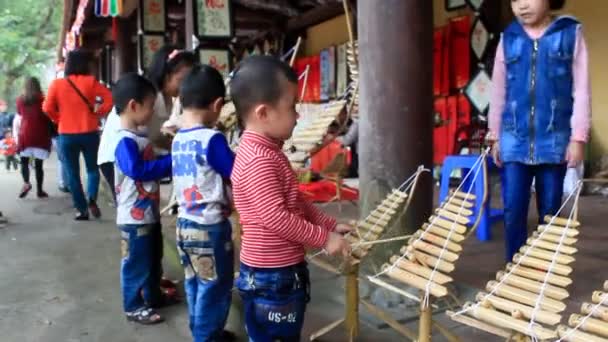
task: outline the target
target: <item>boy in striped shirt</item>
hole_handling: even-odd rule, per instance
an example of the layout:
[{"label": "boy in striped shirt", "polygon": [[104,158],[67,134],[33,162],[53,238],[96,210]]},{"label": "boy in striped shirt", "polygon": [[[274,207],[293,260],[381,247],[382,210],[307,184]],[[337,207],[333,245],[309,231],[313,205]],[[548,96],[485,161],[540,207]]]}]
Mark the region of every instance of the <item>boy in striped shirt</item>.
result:
[{"label": "boy in striped shirt", "polygon": [[342,254],[346,256],[350,253],[350,246],[342,235],[351,229],[349,225],[340,224],[305,200],[299,192],[295,174],[282,150],[282,145],[291,135],[298,117],[295,106],[298,101],[298,89],[297,76],[288,65],[270,56],[254,56],[243,61],[233,76],[230,87],[239,120],[245,128],[237,153],[231,178],[236,208],[239,212],[242,225],[242,239],[240,275],[236,283],[244,302],[247,333],[252,341],[298,341],[300,336],[306,305],[309,300],[309,276],[305,256],[305,247],[322,248],[330,254]]}]

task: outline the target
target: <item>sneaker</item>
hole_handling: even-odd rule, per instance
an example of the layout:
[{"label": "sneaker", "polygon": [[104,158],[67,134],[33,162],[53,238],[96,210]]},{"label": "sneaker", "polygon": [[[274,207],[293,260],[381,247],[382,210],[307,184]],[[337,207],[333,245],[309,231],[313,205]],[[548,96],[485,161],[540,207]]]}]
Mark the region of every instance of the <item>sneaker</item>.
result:
[{"label": "sneaker", "polygon": [[21,191],[19,195],[19,198],[23,198],[31,191],[32,187],[32,185],[28,183],[24,184]]},{"label": "sneaker", "polygon": [[70,192],[68,188],[64,186],[59,186],[58,188],[60,192],[67,193],[69,193]]},{"label": "sneaker", "polygon": [[74,219],[77,221],[88,221],[89,219],[89,215],[88,213],[78,212]]},{"label": "sneaker", "polygon": [[89,210],[92,216],[96,218],[100,218],[101,216],[101,212],[98,206],[94,200],[90,200],[89,203],[88,208],[89,206]]},{"label": "sneaker", "polygon": [[44,192],[46,191],[41,190],[37,192],[37,197],[41,199],[43,198],[47,198],[49,197],[48,193]]}]

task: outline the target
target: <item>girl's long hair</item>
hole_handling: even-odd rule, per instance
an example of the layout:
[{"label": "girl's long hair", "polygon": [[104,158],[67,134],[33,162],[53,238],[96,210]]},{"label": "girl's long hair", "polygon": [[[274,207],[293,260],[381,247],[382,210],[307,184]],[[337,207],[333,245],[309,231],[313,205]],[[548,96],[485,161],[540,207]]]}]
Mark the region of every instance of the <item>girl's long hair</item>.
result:
[{"label": "girl's long hair", "polygon": [[41,87],[39,81],[36,77],[28,77],[25,81],[23,99],[25,104],[28,105],[34,104],[40,100],[42,96],[42,92]]},{"label": "girl's long hair", "polygon": [[191,67],[198,63],[196,57],[192,52],[179,50],[176,46],[170,45],[166,45],[162,47],[155,53],[151,62],[147,69],[146,75],[155,85],[158,91],[162,91],[167,76],[175,72],[180,68],[184,66]]},{"label": "girl's long hair", "polygon": [[549,0],[549,5],[551,10],[560,10],[565,6],[566,0]]}]

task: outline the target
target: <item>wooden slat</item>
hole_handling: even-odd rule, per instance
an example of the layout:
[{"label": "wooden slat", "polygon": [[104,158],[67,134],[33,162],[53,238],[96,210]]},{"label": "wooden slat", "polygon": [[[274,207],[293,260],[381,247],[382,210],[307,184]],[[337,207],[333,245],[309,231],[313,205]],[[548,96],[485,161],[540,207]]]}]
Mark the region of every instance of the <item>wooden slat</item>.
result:
[{"label": "wooden slat", "polygon": [[[489,297],[487,293],[481,292],[476,295],[476,300],[484,305],[487,303],[497,309],[505,312],[511,314],[516,311],[521,313],[524,318],[531,319],[534,309],[532,306],[525,305],[508,299],[492,295]],[[535,321],[545,324],[552,325],[558,324],[561,320],[561,315],[555,313],[542,310],[537,310],[535,314]]]},{"label": "wooden slat", "polygon": [[431,216],[429,219],[429,225],[437,226],[449,230],[455,230],[453,231],[459,234],[465,234],[467,230],[466,226],[457,223],[440,217],[435,216]]},{"label": "wooden slat", "polygon": [[459,206],[450,204],[445,204],[441,207],[457,215],[468,217],[473,215],[473,211],[464,207]]},{"label": "wooden slat", "polygon": [[[556,217],[553,221],[553,225],[558,225],[564,227],[572,228],[576,228],[580,227],[580,223],[575,220],[571,220],[568,224],[568,219],[563,218],[559,217]],[[552,217],[548,215],[544,217],[544,221],[548,224],[552,221]]]},{"label": "wooden slat", "polygon": [[506,267],[507,271],[512,271],[513,274],[543,282],[547,279],[547,283],[555,285],[560,286],[565,288],[571,284],[572,280],[567,277],[551,274],[546,278],[547,272],[522,266],[521,265],[517,266],[509,262]]},{"label": "wooden slat", "polygon": [[447,210],[440,208],[435,210],[435,213],[439,216],[446,218],[459,223],[465,225],[470,223],[470,219],[464,216],[459,215],[451,212]]},{"label": "wooden slat", "polygon": [[573,271],[572,267],[556,263],[551,266],[551,262],[544,260],[528,256],[523,256],[519,253],[514,255],[513,261],[516,263],[521,263],[522,265],[543,270],[547,271],[551,268],[552,273],[559,274],[557,275],[567,276]]},{"label": "wooden slat", "polygon": [[429,232],[436,235],[446,238],[449,236],[450,241],[452,241],[458,243],[464,241],[465,237],[464,235],[459,234],[455,232],[449,233],[451,232],[447,230],[438,226],[430,226],[430,225],[426,223],[424,224],[423,224],[422,228],[425,232]]},{"label": "wooden slat", "polygon": [[554,243],[542,240],[538,240],[533,238],[528,238],[526,242],[528,244],[526,245],[542,248],[553,251],[558,251],[561,253],[571,255],[577,253],[577,248],[565,245],[560,246]]},{"label": "wooden slat", "polygon": [[[427,267],[418,264],[405,259],[398,256],[394,256],[390,258],[390,263],[395,265],[400,268],[408,271],[424,278],[429,279],[433,271]],[[433,276],[433,281],[439,284],[445,284],[453,281],[452,278],[438,271],[436,271]]]}]

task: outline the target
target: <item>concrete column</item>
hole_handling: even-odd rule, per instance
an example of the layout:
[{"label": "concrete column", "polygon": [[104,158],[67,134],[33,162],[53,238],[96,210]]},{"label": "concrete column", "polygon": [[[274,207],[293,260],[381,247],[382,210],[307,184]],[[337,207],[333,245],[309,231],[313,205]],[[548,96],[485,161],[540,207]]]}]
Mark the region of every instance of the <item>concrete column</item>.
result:
[{"label": "concrete column", "polygon": [[[422,164],[428,168],[432,167],[433,143],[432,128],[433,106],[432,83],[433,13],[432,0],[358,0],[358,21],[360,85],[360,117],[359,158],[361,198],[360,203],[362,216],[367,215],[386,195],[391,189],[399,186]],[[417,230],[431,213],[433,192],[431,175],[427,173],[421,177],[416,193],[406,217],[393,228],[391,236]],[[395,252],[391,245],[386,248],[375,248],[374,259],[386,263],[387,257]]]}]

